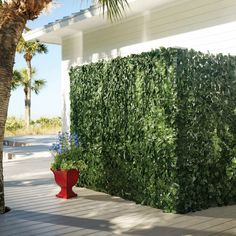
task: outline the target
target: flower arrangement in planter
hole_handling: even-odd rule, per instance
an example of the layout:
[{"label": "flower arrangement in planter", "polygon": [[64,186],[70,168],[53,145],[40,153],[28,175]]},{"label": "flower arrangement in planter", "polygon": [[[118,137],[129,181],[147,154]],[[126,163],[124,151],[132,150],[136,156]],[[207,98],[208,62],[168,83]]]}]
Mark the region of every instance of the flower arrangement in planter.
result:
[{"label": "flower arrangement in planter", "polygon": [[57,184],[61,187],[61,191],[55,196],[66,199],[78,196],[73,192],[72,188],[77,182],[81,171],[86,170],[86,165],[83,160],[80,160],[81,153],[81,149],[79,143],[78,136],[75,134],[70,134],[67,132],[64,133],[59,133],[57,142],[53,144],[50,148],[51,153],[53,154],[54,158],[53,162],[51,164],[51,169],[54,174],[55,180]]}]

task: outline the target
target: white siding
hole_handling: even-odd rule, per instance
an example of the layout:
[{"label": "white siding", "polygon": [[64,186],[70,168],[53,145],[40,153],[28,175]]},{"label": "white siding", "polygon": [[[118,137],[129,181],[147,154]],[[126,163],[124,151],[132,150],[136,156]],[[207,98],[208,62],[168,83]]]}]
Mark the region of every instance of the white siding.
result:
[{"label": "white siding", "polygon": [[64,39],[62,41],[62,59],[61,70],[61,74],[62,102],[62,132],[69,131],[70,127],[70,101],[69,96],[70,90],[70,86],[69,71],[70,67],[76,64],[80,64],[81,63],[80,58],[84,57],[83,56],[83,41],[82,34],[77,34],[70,38]]},{"label": "white siding", "polygon": [[123,20],[123,22],[105,28],[101,28],[91,32],[84,33],[83,62],[97,61],[98,59],[115,57],[120,55],[123,56],[133,53],[137,53],[149,50],[163,46],[167,47],[171,46],[193,48],[204,52],[209,51],[213,53],[217,53],[221,52],[227,54],[227,53],[236,54],[236,0],[197,0],[199,1],[189,0],[181,4],[162,9],[163,8],[144,12],[143,15],[130,19]]}]

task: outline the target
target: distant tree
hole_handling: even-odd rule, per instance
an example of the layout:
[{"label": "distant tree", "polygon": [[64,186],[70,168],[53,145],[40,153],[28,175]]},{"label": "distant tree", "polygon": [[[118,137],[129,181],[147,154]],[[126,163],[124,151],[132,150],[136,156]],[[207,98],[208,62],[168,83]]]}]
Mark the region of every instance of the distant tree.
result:
[{"label": "distant tree", "polygon": [[23,54],[27,65],[27,71],[26,69],[27,77],[27,83],[25,84],[24,91],[26,96],[25,99],[25,117],[26,127],[29,128],[31,117],[31,99],[32,79],[33,74],[32,65],[32,61],[33,57],[37,54],[47,53],[48,51],[47,46],[37,41],[29,42],[25,41],[22,37],[17,46],[17,52]]},{"label": "distant tree", "polygon": [[33,80],[33,79],[36,74],[36,70],[35,68],[31,68],[31,78],[29,78],[29,76],[28,69],[24,68],[20,71],[16,70],[14,70],[12,82],[11,84],[12,90],[14,90],[20,86],[23,87],[25,98],[25,124],[28,125],[29,118],[28,114],[31,113],[31,106],[28,105],[31,104],[31,99],[29,102],[28,98],[29,99],[28,93],[32,91],[33,92],[38,95],[42,88],[45,87],[46,83],[46,81],[42,79]]}]

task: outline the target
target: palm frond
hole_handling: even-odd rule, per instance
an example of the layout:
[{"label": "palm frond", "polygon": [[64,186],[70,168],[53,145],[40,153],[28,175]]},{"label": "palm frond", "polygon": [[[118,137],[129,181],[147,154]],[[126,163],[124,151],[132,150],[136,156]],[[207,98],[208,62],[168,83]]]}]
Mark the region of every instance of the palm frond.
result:
[{"label": "palm frond", "polygon": [[41,43],[38,41],[25,41],[22,36],[17,46],[17,52],[20,53],[24,54],[28,54],[32,56],[33,56],[37,53],[41,54],[44,53],[46,54],[48,51],[48,49],[46,45]]},{"label": "palm frond", "polygon": [[41,89],[45,87],[46,85],[46,81],[42,79],[38,79],[40,80],[35,80],[31,88],[35,93],[36,94],[38,95]]},{"label": "palm frond", "polygon": [[20,71],[16,70],[14,70],[13,75],[13,77],[11,83],[11,88],[12,90],[16,90],[21,84],[21,82],[23,79],[21,74]]},{"label": "palm frond", "polygon": [[[22,77],[22,82],[21,82],[23,86],[27,86],[29,84],[30,80],[28,74],[28,70],[26,68],[22,68],[20,71],[20,73]],[[32,74],[32,79],[36,74],[36,69],[34,68],[33,67],[31,72]]]},{"label": "palm frond", "polygon": [[125,10],[125,8],[129,6],[128,1],[129,0],[97,0],[98,4],[102,7],[103,13],[104,14],[107,9],[107,15],[110,20],[116,20],[122,17]]},{"label": "palm frond", "polygon": [[48,53],[48,49],[46,45],[39,42],[37,42],[37,53],[41,54],[44,53],[44,54]]}]

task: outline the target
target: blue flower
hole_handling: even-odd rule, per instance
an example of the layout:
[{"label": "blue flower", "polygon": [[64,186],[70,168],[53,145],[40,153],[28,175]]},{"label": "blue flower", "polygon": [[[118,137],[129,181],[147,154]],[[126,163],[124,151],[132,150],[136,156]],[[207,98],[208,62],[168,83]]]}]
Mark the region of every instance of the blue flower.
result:
[{"label": "blue flower", "polygon": [[79,139],[77,134],[73,133],[74,134],[70,134],[67,132],[63,133],[59,132],[58,135],[57,142],[52,144],[52,145],[49,150],[56,154],[69,154],[72,148],[78,148],[79,146]]}]

